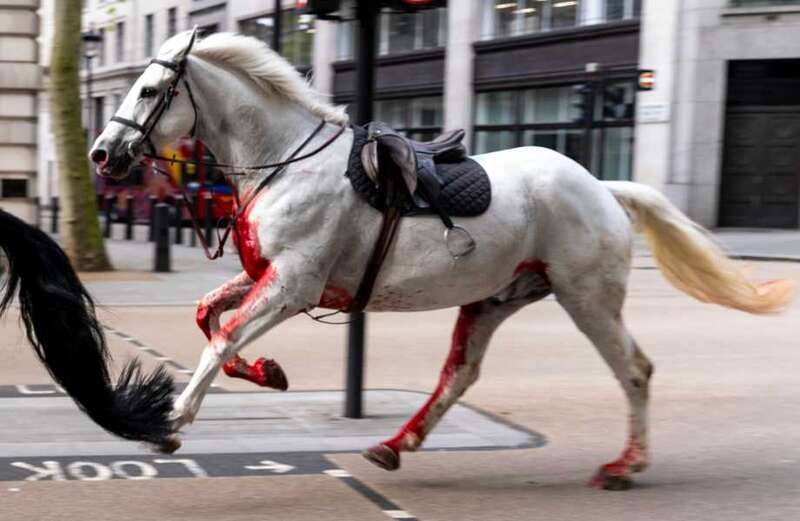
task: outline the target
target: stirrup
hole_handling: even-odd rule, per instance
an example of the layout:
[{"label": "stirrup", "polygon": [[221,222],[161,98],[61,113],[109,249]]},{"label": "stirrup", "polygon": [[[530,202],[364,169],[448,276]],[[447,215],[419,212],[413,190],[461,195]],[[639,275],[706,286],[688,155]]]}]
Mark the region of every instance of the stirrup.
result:
[{"label": "stirrup", "polygon": [[[447,249],[453,259],[457,260],[471,253],[476,248],[476,244],[470,233],[464,228],[458,225],[454,225],[445,229],[444,236]],[[465,244],[456,244],[456,240],[459,236],[463,240]],[[451,236],[451,232],[455,232],[459,232],[455,236]]]}]

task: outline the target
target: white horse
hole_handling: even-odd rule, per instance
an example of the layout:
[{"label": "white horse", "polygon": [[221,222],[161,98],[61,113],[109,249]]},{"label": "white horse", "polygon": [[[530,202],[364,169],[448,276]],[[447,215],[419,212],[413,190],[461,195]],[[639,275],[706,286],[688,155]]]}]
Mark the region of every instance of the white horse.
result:
[{"label": "white horse", "polygon": [[[391,438],[365,451],[366,458],[390,471],[399,467],[401,451],[415,451],[447,410],[478,377],[481,361],[493,331],[517,310],[552,293],[607,362],[624,389],[630,405],[630,437],[622,455],[599,470],[593,484],[607,488],[628,488],[632,474],[646,467],[648,382],[654,369],[624,325],[621,312],[631,263],[632,223],[645,235],[660,267],[673,285],[699,299],[754,313],[776,312],[790,300],[793,286],[784,280],[761,285],[747,279],[733,262],[727,259],[702,230],[652,188],[628,182],[600,182],[574,161],[546,148],[525,147],[473,157],[490,175],[493,199],[483,216],[458,220],[470,231],[478,246],[472,253],[454,261],[443,242],[441,221],[428,217],[404,218],[376,284],[367,311],[419,311],[461,306],[449,354],[435,392],[417,414]],[[235,225],[244,272],[203,298],[198,310],[198,323],[210,338],[190,383],[174,404],[175,429],[192,422],[211,383],[221,367],[235,356],[244,346],[291,316],[316,307],[343,309],[350,303],[362,277],[381,224],[381,214],[359,198],[344,175],[354,137],[349,127],[337,140],[311,157],[292,164],[262,191],[254,191],[267,174],[264,170],[231,179],[243,199],[256,192],[257,196]],[[150,144],[157,149],[191,132],[204,141],[222,163],[250,165],[285,160],[303,140],[314,135],[306,150],[313,150],[331,138],[348,122],[343,110],[320,101],[292,66],[257,40],[229,34],[214,34],[194,44],[194,33],[181,33],[166,42],[127,95],[116,116],[97,139],[90,155],[102,175],[124,177]],[[274,363],[263,369],[261,384],[280,388],[281,368]],[[220,314],[236,307],[234,317],[220,327]],[[181,94],[165,103],[166,94],[173,88]],[[328,123],[318,135],[312,133],[322,119]]]}]

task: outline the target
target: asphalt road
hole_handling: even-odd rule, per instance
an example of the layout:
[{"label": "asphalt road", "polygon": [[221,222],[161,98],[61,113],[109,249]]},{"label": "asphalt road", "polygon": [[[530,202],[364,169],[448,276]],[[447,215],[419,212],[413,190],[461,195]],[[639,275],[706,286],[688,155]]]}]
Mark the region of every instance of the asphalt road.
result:
[{"label": "asphalt road", "polygon": [[[597,354],[551,298],[525,309],[501,327],[487,355],[480,381],[465,395],[463,402],[543,437],[544,445],[490,450],[425,451],[403,455],[403,468],[392,474],[373,467],[352,452],[271,453],[240,461],[223,439],[214,454],[174,454],[175,459],[195,459],[200,468],[216,468],[214,462],[263,468],[264,475],[202,475],[183,463],[155,463],[156,456],[142,451],[138,461],[144,461],[164,479],[148,479],[149,468],[112,459],[41,458],[28,464],[51,471],[45,461],[56,461],[67,480],[0,481],[0,520],[173,520],[325,519],[516,520],[800,520],[800,348],[797,333],[800,304],[777,316],[757,317],[694,302],[668,286],[646,259],[638,259],[624,316],[641,346],[657,365],[652,387],[652,465],[628,492],[601,492],[585,485],[598,465],[616,457],[625,439],[625,407],[620,389]],[[431,392],[446,354],[454,310],[428,313],[370,315],[366,386],[370,388]],[[148,353],[118,334],[109,335],[117,361],[139,354],[149,366],[168,360],[180,381],[188,376],[177,371],[193,367],[204,343],[189,305],[147,306],[141,293],[136,296],[136,306],[109,306],[102,311],[103,322],[158,354]],[[342,389],[345,329],[320,325],[298,316],[247,348],[245,356],[265,355],[281,362],[295,391]],[[48,375],[35,363],[12,316],[0,324],[0,383],[14,388],[0,388],[0,408],[19,387],[49,399]],[[800,263],[759,263],[755,271],[765,278],[791,277],[800,281]],[[247,382],[218,378],[220,392],[253,391]],[[368,403],[369,422],[383,421],[390,436],[393,419],[387,423],[381,406]],[[76,476],[117,479],[75,480]],[[278,473],[281,464],[294,468]],[[377,432],[370,429],[364,443]]]}]

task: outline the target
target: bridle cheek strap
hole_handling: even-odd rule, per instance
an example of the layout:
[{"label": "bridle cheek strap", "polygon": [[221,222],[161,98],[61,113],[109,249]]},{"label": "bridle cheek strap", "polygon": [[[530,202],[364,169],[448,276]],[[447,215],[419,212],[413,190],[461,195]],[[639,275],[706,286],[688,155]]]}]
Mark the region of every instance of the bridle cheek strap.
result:
[{"label": "bridle cheek strap", "polygon": [[178,62],[153,59],[148,63],[159,65],[174,71],[176,74],[166,91],[162,94],[156,107],[148,116],[143,124],[123,117],[113,116],[110,121],[119,123],[135,130],[142,134],[139,143],[146,142],[150,154],[156,155],[157,151],[149,136],[165,111],[169,109],[174,98],[177,94],[177,85],[182,81],[186,88],[189,99],[193,109],[194,117],[193,124],[190,131],[190,137],[194,137],[196,131],[198,112],[194,97],[189,83],[184,76],[186,68],[186,58]]}]

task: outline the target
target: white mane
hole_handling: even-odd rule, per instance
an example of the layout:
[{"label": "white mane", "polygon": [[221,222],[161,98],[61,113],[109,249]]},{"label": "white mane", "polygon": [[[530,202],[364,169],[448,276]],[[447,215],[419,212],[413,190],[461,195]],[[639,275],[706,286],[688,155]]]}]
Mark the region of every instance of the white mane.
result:
[{"label": "white mane", "polygon": [[[349,119],[343,107],[332,105],[320,99],[320,96],[291,64],[261,41],[254,38],[230,33],[215,33],[196,42],[190,54],[202,59],[217,63],[245,73],[267,93],[280,95],[287,99],[299,103],[315,115],[333,123],[346,124]],[[161,53],[178,45],[183,46],[186,41],[186,33],[181,33],[167,41],[161,48]]]}]

